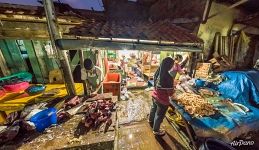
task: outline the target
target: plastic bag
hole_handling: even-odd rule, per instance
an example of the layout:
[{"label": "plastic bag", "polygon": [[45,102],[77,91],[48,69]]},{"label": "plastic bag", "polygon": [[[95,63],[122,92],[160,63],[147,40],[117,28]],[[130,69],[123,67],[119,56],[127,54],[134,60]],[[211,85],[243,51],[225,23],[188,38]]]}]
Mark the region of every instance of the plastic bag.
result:
[{"label": "plastic bag", "polygon": [[149,114],[150,108],[149,104],[147,102],[143,101],[143,97],[140,96],[135,99],[130,100],[129,99],[127,108],[128,118],[128,122],[141,121],[145,119],[146,119],[147,115]]}]

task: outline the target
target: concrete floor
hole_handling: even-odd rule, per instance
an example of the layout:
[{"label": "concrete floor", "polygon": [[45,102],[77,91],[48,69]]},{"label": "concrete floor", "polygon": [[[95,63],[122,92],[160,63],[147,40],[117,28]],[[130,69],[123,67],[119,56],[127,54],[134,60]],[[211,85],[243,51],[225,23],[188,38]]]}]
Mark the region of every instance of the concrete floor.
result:
[{"label": "concrete floor", "polygon": [[[159,137],[154,136],[152,132],[152,129],[146,119],[140,122],[136,122],[129,125],[121,125],[119,126],[118,137],[118,149],[121,150],[127,149],[127,150],[131,149],[138,150],[170,150],[186,150],[186,146],[182,143],[184,143],[173,128],[165,118],[162,124],[161,128],[165,129],[167,133],[165,136]],[[131,91],[136,97],[139,96],[144,96],[143,100],[146,101],[151,105],[151,92],[149,92],[142,90],[131,90]]]},{"label": "concrete floor", "polygon": [[153,135],[152,130],[147,121],[144,121],[140,122],[130,125],[121,126],[119,129],[118,144],[118,149],[121,150],[130,150],[128,149],[137,150],[184,150],[186,149],[176,132],[175,132],[167,121],[168,120],[164,120],[162,127],[166,130],[167,134],[166,135],[161,137],[157,137]]}]

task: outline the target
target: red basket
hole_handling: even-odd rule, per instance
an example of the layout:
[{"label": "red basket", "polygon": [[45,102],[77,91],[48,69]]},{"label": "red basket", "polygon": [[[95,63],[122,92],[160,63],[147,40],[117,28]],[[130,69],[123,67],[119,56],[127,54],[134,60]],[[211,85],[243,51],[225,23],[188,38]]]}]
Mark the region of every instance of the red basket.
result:
[{"label": "red basket", "polygon": [[28,88],[29,87],[29,83],[27,82],[21,82],[19,83],[7,85],[4,85],[3,88],[8,92],[19,92],[24,90]]},{"label": "red basket", "polygon": [[107,73],[103,83],[103,87],[104,93],[113,93],[114,96],[120,96],[121,86],[121,75],[118,73]]}]

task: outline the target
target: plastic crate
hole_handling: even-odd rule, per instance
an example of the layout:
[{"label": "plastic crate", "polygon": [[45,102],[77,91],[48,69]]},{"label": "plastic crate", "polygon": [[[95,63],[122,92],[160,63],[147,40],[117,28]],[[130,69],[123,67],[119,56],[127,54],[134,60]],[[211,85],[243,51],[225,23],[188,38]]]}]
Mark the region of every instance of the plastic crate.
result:
[{"label": "plastic crate", "polygon": [[121,88],[121,75],[118,73],[107,73],[104,80],[103,85],[103,89],[104,93],[113,93],[114,96],[118,96],[118,97],[120,96]]},{"label": "plastic crate", "polygon": [[109,70],[111,74],[112,73],[119,73],[120,74],[122,79],[126,79],[126,73],[122,70]]}]

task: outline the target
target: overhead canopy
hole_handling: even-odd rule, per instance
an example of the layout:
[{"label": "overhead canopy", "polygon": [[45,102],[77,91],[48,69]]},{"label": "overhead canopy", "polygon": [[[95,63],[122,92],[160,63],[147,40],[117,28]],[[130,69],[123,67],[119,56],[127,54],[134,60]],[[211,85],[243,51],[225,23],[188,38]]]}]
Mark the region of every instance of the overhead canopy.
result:
[{"label": "overhead canopy", "polygon": [[180,27],[175,25],[169,20],[162,21],[153,22],[143,21],[127,21],[117,22],[113,21],[99,22],[94,21],[92,22],[88,22],[78,27],[70,29],[69,35],[75,35],[76,37],[82,39],[61,39],[57,41],[59,48],[64,50],[85,48],[86,47],[94,47],[102,49],[108,49],[119,50],[123,49],[134,50],[146,50],[153,51],[157,50],[174,51],[193,51],[200,52],[202,51],[203,41],[196,36],[190,33],[186,30]]},{"label": "overhead canopy", "polygon": [[146,41],[142,40],[126,39],[58,39],[57,41],[56,39],[57,46],[62,50],[78,50],[84,48],[97,48],[103,50],[134,50],[155,51],[173,51],[198,52],[202,52],[202,46],[200,45],[179,45],[171,43],[167,43],[156,41]]}]

